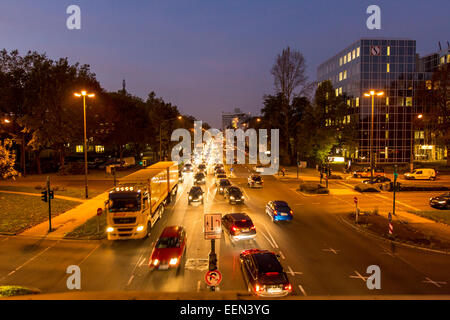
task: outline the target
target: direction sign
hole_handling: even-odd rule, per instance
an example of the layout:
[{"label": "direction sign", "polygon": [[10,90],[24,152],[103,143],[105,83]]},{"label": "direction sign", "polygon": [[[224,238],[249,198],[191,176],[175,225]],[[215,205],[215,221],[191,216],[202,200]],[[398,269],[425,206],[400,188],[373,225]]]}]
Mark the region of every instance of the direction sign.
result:
[{"label": "direction sign", "polygon": [[222,279],[222,276],[219,270],[215,270],[211,271],[208,271],[205,276],[205,281],[208,286],[215,286],[219,285]]},{"label": "direction sign", "polygon": [[358,202],[358,198],[356,197],[354,197],[354,203],[357,204]]},{"label": "direction sign", "polygon": [[97,211],[97,216],[101,216],[103,212],[102,208],[98,208]]},{"label": "direction sign", "polygon": [[219,239],[221,238],[222,230],[221,224],[222,214],[218,213],[220,214],[205,214],[204,217],[204,238],[207,240],[215,239]]}]

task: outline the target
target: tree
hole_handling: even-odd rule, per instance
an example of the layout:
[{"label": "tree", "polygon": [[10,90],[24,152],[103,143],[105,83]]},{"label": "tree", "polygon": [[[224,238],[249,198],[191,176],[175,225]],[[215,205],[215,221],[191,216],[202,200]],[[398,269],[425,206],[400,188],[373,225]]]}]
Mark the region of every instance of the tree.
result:
[{"label": "tree", "polygon": [[4,179],[8,179],[7,178],[16,176],[18,174],[16,170],[14,169],[15,161],[16,158],[14,153],[11,151],[12,141],[8,139],[5,139],[4,141],[0,143],[0,177]]}]

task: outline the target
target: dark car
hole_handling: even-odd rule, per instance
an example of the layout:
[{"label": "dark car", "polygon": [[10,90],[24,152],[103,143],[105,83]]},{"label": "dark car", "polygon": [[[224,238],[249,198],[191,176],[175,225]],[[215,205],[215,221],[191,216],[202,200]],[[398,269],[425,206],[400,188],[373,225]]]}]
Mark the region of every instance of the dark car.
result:
[{"label": "dark car", "polygon": [[193,202],[200,202],[203,204],[204,204],[204,200],[203,195],[204,193],[200,186],[193,186],[190,190],[188,194],[188,205],[189,205]]},{"label": "dark car", "polygon": [[391,179],[387,178],[389,177],[381,176],[377,176],[379,177],[375,177],[372,179],[364,180],[363,183],[366,184],[373,184],[380,183],[391,182]]},{"label": "dark car", "polygon": [[446,193],[439,196],[434,197],[430,198],[429,202],[431,207],[438,209],[450,209],[450,193]]},{"label": "dark car", "polygon": [[226,188],[231,186],[231,182],[227,179],[221,179],[219,182],[217,187],[218,191],[219,194],[223,194]]},{"label": "dark car", "polygon": [[198,185],[199,184],[205,184],[206,182],[206,178],[204,173],[200,172],[199,172],[195,174],[194,179],[194,184]]},{"label": "dark car", "polygon": [[248,185],[250,188],[257,187],[263,187],[263,178],[259,175],[255,174],[248,176]]},{"label": "dark car", "polygon": [[206,173],[206,168],[207,170],[206,164],[202,164],[204,163],[200,164],[199,164],[197,168],[197,171],[200,172]]},{"label": "dark car", "polygon": [[280,221],[289,221],[293,219],[293,212],[289,206],[285,201],[270,201],[266,206],[266,213],[271,217],[273,222]]},{"label": "dark car", "polygon": [[254,239],[256,236],[256,229],[252,221],[248,215],[244,213],[230,213],[232,214],[227,214],[222,217],[222,225],[223,229],[227,231],[233,240],[237,240]]},{"label": "dark car", "polygon": [[222,164],[216,164],[214,168],[214,171],[217,171],[219,169],[223,169],[224,167],[224,165]]},{"label": "dark car", "polygon": [[191,164],[185,164],[182,171],[185,172],[193,172],[193,168]]},{"label": "dark car", "polygon": [[251,249],[243,251],[240,255],[240,259],[241,267],[245,281],[249,291],[258,296],[267,297],[282,297],[292,293],[292,286],[278,259],[276,254],[267,250]]},{"label": "dark car", "polygon": [[157,269],[162,270],[166,270],[170,268],[179,268],[182,264],[182,260],[185,256],[186,248],[186,233],[184,228],[180,226],[169,226],[164,229],[154,247],[149,260],[149,268],[152,270]]},{"label": "dark car", "polygon": [[226,171],[222,168],[218,168],[220,169],[215,170],[215,175],[224,174],[226,174]]},{"label": "dark car", "polygon": [[243,193],[239,187],[235,186],[230,186],[224,190],[224,195],[225,199],[229,199],[229,202],[230,204],[235,203],[244,203],[244,197]]}]

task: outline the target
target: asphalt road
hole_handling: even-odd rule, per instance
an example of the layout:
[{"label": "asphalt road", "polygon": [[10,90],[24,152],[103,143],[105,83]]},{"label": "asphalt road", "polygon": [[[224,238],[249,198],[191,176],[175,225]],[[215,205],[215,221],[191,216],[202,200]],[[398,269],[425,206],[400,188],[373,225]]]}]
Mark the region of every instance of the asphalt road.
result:
[{"label": "asphalt road", "polygon": [[[204,282],[210,243],[203,239],[203,213],[247,212],[253,220],[257,230],[257,239],[233,244],[225,233],[216,243],[220,270],[224,276],[219,290],[246,290],[239,264],[238,255],[243,249],[254,248],[269,249],[279,254],[281,262],[293,286],[295,295],[349,295],[450,294],[450,255],[425,252],[410,248],[397,247],[394,251],[388,243],[361,234],[342,221],[339,214],[353,208],[353,195],[350,189],[341,184],[343,193],[321,196],[310,196],[298,192],[296,182],[281,181],[275,177],[264,177],[264,189],[250,189],[245,185],[251,169],[246,166],[235,166],[231,181],[245,190],[245,205],[230,205],[216,192],[213,176],[209,175],[205,186],[206,200],[204,205],[195,204],[187,206],[187,193],[192,183],[192,177],[187,177],[179,189],[175,202],[170,205],[147,239],[128,241],[54,241],[17,237],[0,237],[0,285],[15,284],[36,287],[47,293],[68,292],[66,268],[72,264],[81,267],[82,291],[127,290],[182,292],[195,292],[208,290]],[[169,225],[183,225],[187,231],[188,242],[185,269],[149,272],[147,264],[152,247],[164,227]],[[286,200],[294,211],[294,221],[287,223],[272,223],[264,209],[268,200]],[[367,269],[371,265],[378,265],[381,270],[381,290],[369,290],[366,285]],[[390,200],[381,198],[371,199],[376,195],[364,195],[364,200],[387,204]]]}]

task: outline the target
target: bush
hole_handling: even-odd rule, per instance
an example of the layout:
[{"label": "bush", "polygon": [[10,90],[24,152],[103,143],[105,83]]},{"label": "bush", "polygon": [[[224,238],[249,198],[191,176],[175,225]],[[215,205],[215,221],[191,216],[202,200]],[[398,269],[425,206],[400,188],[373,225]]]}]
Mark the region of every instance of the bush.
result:
[{"label": "bush", "polygon": [[378,189],[376,184],[370,185],[372,184],[368,184],[360,183],[354,187],[355,190],[359,192],[380,192],[380,190]]},{"label": "bush", "polygon": [[303,192],[315,194],[329,194],[329,189],[324,186],[320,184],[314,183],[301,183],[299,189]]},{"label": "bush", "polygon": [[82,162],[70,162],[60,167],[58,173],[60,175],[75,175],[84,174],[84,163]]}]

